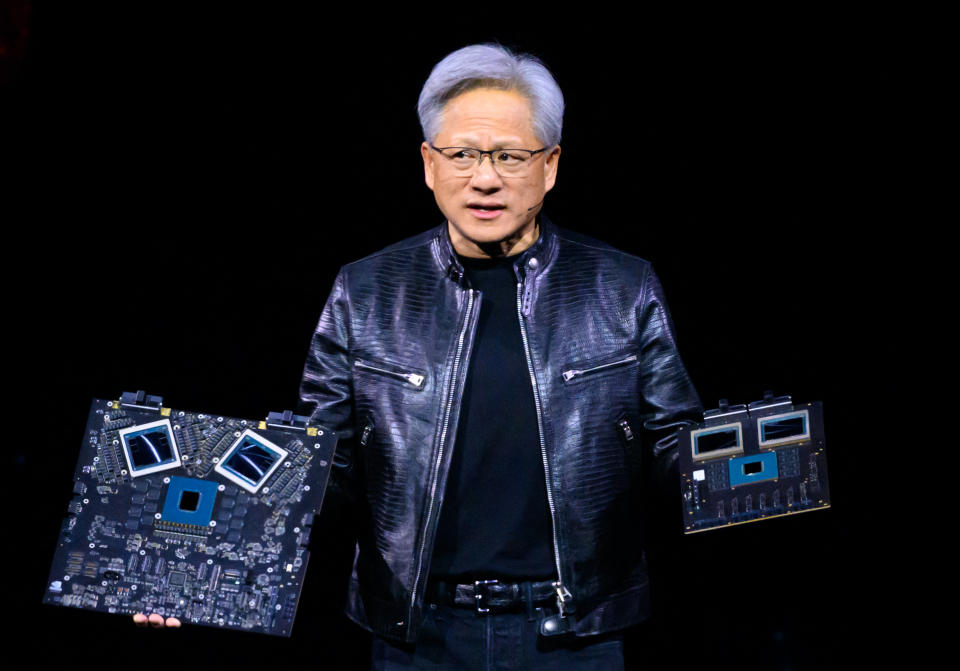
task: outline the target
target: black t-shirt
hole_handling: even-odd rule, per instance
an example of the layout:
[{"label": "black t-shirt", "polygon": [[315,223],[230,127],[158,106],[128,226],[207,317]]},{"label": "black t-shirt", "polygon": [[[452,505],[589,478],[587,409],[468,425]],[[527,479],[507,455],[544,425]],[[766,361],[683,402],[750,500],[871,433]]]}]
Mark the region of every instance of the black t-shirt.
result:
[{"label": "black t-shirt", "polygon": [[481,292],[480,316],[464,390],[456,439],[452,446],[451,465],[442,506],[431,569],[431,578],[454,582],[464,582],[480,579],[540,580],[555,579],[551,524],[534,397],[517,314],[517,280],[512,269],[518,255],[495,259],[475,259],[458,255],[472,288]]}]

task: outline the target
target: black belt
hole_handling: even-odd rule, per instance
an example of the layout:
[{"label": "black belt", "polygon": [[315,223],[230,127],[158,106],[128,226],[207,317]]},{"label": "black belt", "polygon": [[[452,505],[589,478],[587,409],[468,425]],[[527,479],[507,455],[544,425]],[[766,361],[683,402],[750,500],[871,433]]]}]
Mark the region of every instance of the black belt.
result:
[{"label": "black belt", "polygon": [[427,584],[426,599],[431,603],[476,609],[477,613],[483,614],[494,610],[499,612],[522,610],[525,606],[530,613],[535,605],[555,600],[557,595],[554,581],[510,583],[495,580],[479,580],[472,583],[454,584],[437,581]]}]

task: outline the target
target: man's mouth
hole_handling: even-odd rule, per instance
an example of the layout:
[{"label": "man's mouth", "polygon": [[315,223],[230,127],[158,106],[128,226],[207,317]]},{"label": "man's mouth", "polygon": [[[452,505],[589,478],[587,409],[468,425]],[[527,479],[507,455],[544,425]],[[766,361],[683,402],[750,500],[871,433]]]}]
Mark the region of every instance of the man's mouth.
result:
[{"label": "man's mouth", "polygon": [[495,203],[469,203],[467,207],[470,209],[473,216],[479,219],[493,219],[499,217],[500,211],[505,209],[506,205]]}]

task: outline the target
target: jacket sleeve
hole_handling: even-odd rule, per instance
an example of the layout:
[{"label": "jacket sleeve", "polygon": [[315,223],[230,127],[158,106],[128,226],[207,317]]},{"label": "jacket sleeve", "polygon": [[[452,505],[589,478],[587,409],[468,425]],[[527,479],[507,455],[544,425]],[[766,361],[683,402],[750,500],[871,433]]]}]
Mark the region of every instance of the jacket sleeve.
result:
[{"label": "jacket sleeve", "polygon": [[338,439],[330,482],[334,494],[346,495],[347,503],[353,503],[356,495],[353,483],[355,478],[353,387],[350,354],[349,319],[345,269],[341,268],[337,275],[312,337],[303,372],[299,393],[298,414],[310,417],[311,423],[321,424],[333,430]]},{"label": "jacket sleeve", "polygon": [[659,280],[652,267],[648,266],[643,286],[643,294],[638,310],[640,334],[640,397],[643,444],[652,451],[654,484],[664,493],[679,492],[678,453],[678,433],[682,428],[701,422],[703,406],[677,350],[673,324]]}]

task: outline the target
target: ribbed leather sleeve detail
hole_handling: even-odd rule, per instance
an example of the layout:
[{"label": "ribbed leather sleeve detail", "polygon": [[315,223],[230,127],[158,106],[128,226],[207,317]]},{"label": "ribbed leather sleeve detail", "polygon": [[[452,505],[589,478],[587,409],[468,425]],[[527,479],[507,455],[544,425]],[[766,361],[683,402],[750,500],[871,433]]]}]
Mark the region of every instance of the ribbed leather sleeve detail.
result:
[{"label": "ribbed leather sleeve detail", "polygon": [[338,438],[335,462],[338,466],[332,470],[330,485],[334,494],[343,494],[351,501],[355,499],[353,441],[355,429],[353,406],[353,388],[350,349],[349,320],[345,269],[340,268],[312,337],[302,376],[299,394],[298,414],[310,417],[310,422],[324,425],[334,430]]},{"label": "ribbed leather sleeve detail", "polygon": [[336,277],[312,338],[301,381],[298,412],[310,417],[312,423],[320,423],[333,429],[341,439],[352,438],[354,428],[352,420],[352,389],[348,309],[345,285],[345,272],[342,267]]},{"label": "ribbed leather sleeve detail", "polygon": [[639,395],[642,402],[642,419],[645,442],[651,445],[660,486],[665,489],[679,489],[679,483],[673,479],[678,455],[677,434],[683,428],[698,423],[702,418],[703,406],[678,352],[672,319],[664,297],[663,288],[652,266],[648,266],[643,289],[643,299],[638,309],[639,339],[643,374],[640,379]]}]

